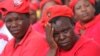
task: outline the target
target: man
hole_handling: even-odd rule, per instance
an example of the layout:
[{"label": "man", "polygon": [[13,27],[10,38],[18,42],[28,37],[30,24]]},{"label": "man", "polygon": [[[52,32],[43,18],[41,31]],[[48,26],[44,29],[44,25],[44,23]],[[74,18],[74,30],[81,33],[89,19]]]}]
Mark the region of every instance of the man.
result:
[{"label": "man", "polygon": [[95,0],[72,0],[72,1],[70,5],[71,9],[72,8],[74,12],[74,17],[79,20],[76,22],[75,29],[76,34],[77,34],[86,38],[91,38],[95,40],[96,42],[100,43],[100,22],[99,17],[100,19],[100,14],[96,15],[95,14],[95,10],[94,6],[95,4]]},{"label": "man", "polygon": [[[45,23],[46,38],[47,45],[49,46],[49,49],[47,53],[47,56],[100,56],[99,51],[100,51],[100,47],[95,43],[97,42],[95,42],[91,39],[86,39],[83,37],[80,38],[79,36],[74,33],[73,24],[73,22],[71,22],[71,19],[73,15],[72,11],[69,7],[57,5],[53,6],[47,9],[45,13],[45,16],[43,20],[45,22],[44,25]],[[56,11],[55,9],[56,6]],[[45,47],[44,50],[46,49]]]},{"label": "man", "polygon": [[7,14],[5,14],[4,21],[8,29],[14,37],[11,41],[9,41],[4,50],[2,54],[2,56],[35,56],[36,51],[37,53],[38,47],[41,47],[37,44],[40,43],[41,43],[40,37],[42,37],[38,35],[37,32],[36,33],[34,29],[33,29],[31,24],[30,23],[29,13],[29,9],[26,5],[26,9],[22,10],[18,10],[18,8],[16,9],[9,10]]}]

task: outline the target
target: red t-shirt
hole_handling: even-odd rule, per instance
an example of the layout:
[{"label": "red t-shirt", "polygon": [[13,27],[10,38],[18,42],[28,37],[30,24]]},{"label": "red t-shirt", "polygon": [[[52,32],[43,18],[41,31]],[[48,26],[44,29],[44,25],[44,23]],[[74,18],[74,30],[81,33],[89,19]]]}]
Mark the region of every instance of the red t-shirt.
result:
[{"label": "red t-shirt", "polygon": [[45,37],[45,33],[42,21],[40,21],[36,22],[33,26],[33,27],[37,32]]},{"label": "red t-shirt", "polygon": [[[96,42],[100,43],[100,14],[96,16],[93,18],[95,19],[90,22],[82,26],[80,23],[81,22],[77,22],[75,26],[75,33],[83,37],[88,38],[93,38]],[[80,33],[83,32],[82,34]]]},{"label": "red t-shirt", "polygon": [[[37,51],[39,47],[42,48],[40,47],[42,40],[41,42],[42,38],[40,37],[43,37],[39,35],[32,27],[33,26],[30,26],[26,34],[22,40],[15,46],[15,39],[13,39],[9,42],[8,43],[3,52],[2,56],[36,56]],[[39,51],[38,50],[38,52],[39,52]]]}]

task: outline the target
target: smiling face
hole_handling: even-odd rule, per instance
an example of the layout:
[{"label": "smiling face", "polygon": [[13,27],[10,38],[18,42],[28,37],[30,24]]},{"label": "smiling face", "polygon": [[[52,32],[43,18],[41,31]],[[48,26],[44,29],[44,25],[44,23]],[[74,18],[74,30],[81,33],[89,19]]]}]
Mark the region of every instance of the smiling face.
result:
[{"label": "smiling face", "polygon": [[6,17],[5,18],[5,22],[8,29],[11,33],[16,39],[22,39],[26,32],[30,24],[30,22],[28,16],[29,15],[24,14],[12,13],[8,13]]},{"label": "smiling face", "polygon": [[61,49],[66,50],[70,50],[72,48],[76,41],[77,37],[76,38],[75,34],[73,30],[73,27],[69,19],[65,17],[59,17],[59,19],[54,22],[56,23],[51,23],[53,28],[54,28],[54,32],[53,36],[55,41]]},{"label": "smiling face", "polygon": [[87,0],[79,0],[77,4],[75,5],[74,9],[75,17],[79,20],[84,23],[86,23],[92,20],[94,16],[95,12],[95,9],[91,3]]}]

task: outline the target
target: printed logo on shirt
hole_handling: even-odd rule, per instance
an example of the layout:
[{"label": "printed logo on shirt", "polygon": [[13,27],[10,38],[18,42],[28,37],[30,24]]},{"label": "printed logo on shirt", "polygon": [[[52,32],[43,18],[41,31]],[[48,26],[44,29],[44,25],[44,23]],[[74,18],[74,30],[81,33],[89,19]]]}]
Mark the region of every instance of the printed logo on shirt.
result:
[{"label": "printed logo on shirt", "polygon": [[47,12],[47,16],[50,17],[51,17],[51,13],[49,12]]},{"label": "printed logo on shirt", "polygon": [[19,6],[23,3],[22,0],[13,0],[14,6]]}]

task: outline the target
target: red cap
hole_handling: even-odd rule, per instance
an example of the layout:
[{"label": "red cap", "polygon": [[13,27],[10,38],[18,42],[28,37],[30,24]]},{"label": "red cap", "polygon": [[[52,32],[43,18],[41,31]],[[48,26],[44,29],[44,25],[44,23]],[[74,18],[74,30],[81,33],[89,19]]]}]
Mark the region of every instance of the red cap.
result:
[{"label": "red cap", "polygon": [[14,12],[23,13],[28,13],[29,11],[29,1],[27,0],[12,0],[16,2],[13,4],[14,6]]},{"label": "red cap", "polygon": [[40,8],[44,8],[43,7],[46,3],[50,1],[54,1],[58,4],[61,4],[61,2],[56,0],[42,0],[40,3]]},{"label": "red cap", "polygon": [[[7,10],[5,16],[8,12],[12,12],[23,13],[28,13],[29,11],[29,1],[27,0],[13,0],[9,2],[11,3],[11,5],[10,3],[11,7],[7,6],[1,8],[5,8]],[[8,5],[8,4],[7,3],[7,5]]]},{"label": "red cap", "polygon": [[[77,4],[79,0],[71,0],[70,4],[69,5],[73,10],[76,4]],[[95,5],[95,0],[89,0],[90,3],[94,5]]]},{"label": "red cap", "polygon": [[[44,16],[41,18],[43,18],[42,21],[44,23],[46,23],[55,17],[60,16],[65,16],[71,18],[73,16],[73,12],[72,12],[71,8],[68,7],[64,5],[57,5],[53,6],[49,8],[44,12]],[[56,9],[55,10],[55,8],[56,8]]]}]

